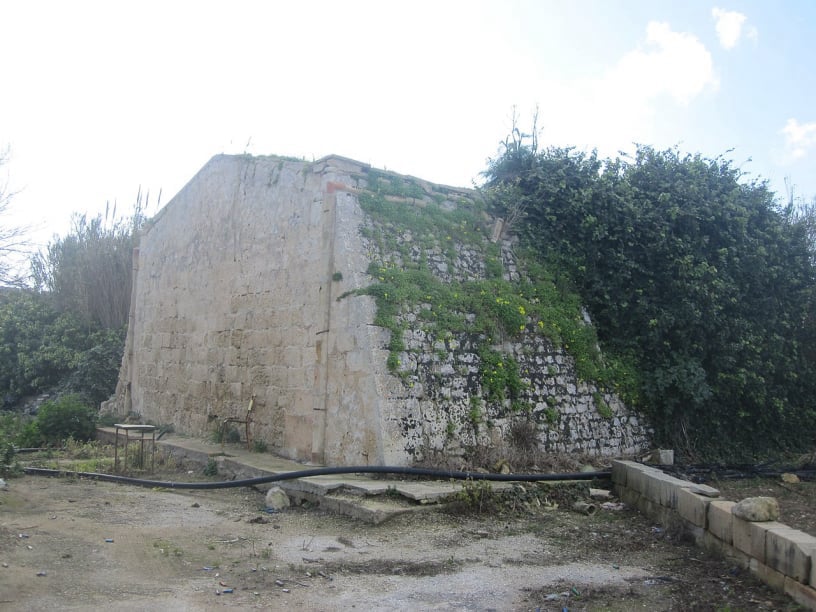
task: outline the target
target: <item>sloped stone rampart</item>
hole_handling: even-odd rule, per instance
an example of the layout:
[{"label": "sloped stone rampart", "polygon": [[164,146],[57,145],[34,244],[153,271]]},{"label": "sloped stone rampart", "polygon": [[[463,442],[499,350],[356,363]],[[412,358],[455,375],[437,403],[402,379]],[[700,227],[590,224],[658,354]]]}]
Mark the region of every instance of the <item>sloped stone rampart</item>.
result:
[{"label": "sloped stone rampart", "polygon": [[[517,339],[492,346],[518,363],[523,388],[515,404],[509,400],[498,402],[483,401],[479,348],[485,340],[472,334],[446,334],[442,338],[422,326],[423,311],[433,305],[422,303],[410,308],[404,308],[397,320],[406,330],[402,339],[406,349],[399,357],[399,372],[405,383],[391,398],[392,430],[405,439],[405,447],[414,459],[425,459],[428,454],[460,455],[467,446],[491,445],[512,439],[513,428],[526,422],[534,425],[539,448],[554,453],[583,453],[596,456],[626,456],[635,454],[648,446],[650,431],[645,421],[627,408],[614,393],[601,393],[594,385],[578,380],[572,357],[533,329],[528,329]],[[392,234],[393,250],[383,250],[376,240],[363,239],[363,247],[370,258],[391,267],[425,267],[441,282],[477,281],[486,279],[486,243],[454,244],[452,248],[420,243],[411,232],[380,226],[370,217],[364,222],[374,235]],[[521,276],[513,251],[513,240],[502,240],[499,249],[505,281],[519,281]],[[606,404],[607,415],[599,413],[598,398]],[[479,415],[478,422],[474,422],[474,404]],[[585,323],[591,324],[585,313]]]}]

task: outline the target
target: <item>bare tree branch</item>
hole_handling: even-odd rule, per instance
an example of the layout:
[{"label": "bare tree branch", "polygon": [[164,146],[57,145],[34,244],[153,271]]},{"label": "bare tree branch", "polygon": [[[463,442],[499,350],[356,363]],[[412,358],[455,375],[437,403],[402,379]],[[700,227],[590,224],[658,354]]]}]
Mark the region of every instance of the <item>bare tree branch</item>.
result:
[{"label": "bare tree branch", "polygon": [[[10,214],[11,201],[15,193],[9,190],[7,181],[3,180],[0,184],[0,285],[21,286],[25,284],[25,280],[20,273],[16,264],[20,263],[28,251],[29,243],[27,236],[30,230],[28,226],[11,224],[6,221]],[[9,148],[0,152],[0,169],[8,162],[9,154]]]}]

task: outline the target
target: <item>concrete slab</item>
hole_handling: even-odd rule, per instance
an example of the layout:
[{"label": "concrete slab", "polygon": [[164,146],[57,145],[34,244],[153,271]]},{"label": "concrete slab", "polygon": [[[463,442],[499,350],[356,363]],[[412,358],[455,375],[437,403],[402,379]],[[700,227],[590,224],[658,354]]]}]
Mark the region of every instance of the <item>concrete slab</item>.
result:
[{"label": "concrete slab", "polygon": [[[409,512],[421,510],[443,502],[462,490],[462,481],[440,480],[405,480],[398,476],[391,478],[358,473],[311,476],[272,482],[258,486],[261,490],[278,485],[292,498],[318,504],[327,509],[371,523],[378,524],[390,517]],[[251,452],[242,445],[229,444],[224,445],[206,440],[169,433],[156,442],[157,452],[204,465],[211,459],[217,461],[219,473],[226,478],[245,479],[316,469],[323,466],[300,463],[265,453]],[[98,439],[113,442],[114,428],[98,428]],[[514,482],[490,482],[493,491],[500,491],[514,487]],[[569,485],[574,486],[576,481],[546,483],[551,486]]]}]

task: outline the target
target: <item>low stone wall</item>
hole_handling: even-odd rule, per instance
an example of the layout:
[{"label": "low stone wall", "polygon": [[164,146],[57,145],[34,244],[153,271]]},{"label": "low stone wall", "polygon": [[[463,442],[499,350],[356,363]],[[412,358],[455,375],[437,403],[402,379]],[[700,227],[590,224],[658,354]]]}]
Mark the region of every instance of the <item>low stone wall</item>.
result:
[{"label": "low stone wall", "polygon": [[775,521],[751,522],[743,520],[731,513],[735,502],[719,499],[719,491],[709,486],[696,484],[673,477],[656,468],[629,461],[615,460],[612,469],[612,478],[615,491],[622,501],[665,524],[673,524],[679,521],[687,532],[693,535],[697,544],[725,555],[733,559],[771,587],[784,592],[807,609],[816,611],[816,537]]}]

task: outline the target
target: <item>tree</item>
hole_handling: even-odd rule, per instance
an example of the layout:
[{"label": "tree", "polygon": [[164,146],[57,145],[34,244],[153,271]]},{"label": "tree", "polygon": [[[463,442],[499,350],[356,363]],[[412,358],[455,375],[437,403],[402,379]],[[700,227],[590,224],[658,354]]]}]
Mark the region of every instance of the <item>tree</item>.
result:
[{"label": "tree", "polygon": [[0,298],[0,399],[0,406],[4,408],[13,406],[23,397],[49,390],[69,375],[78,365],[83,352],[90,348],[92,340],[77,319],[69,313],[60,314],[51,306],[47,297],[24,289],[7,290]]},{"label": "tree", "polygon": [[33,279],[38,289],[49,292],[53,297],[56,306],[60,311],[73,313],[88,325],[90,329],[121,329],[127,322],[129,310],[132,279],[132,253],[138,239],[138,233],[145,219],[140,191],[132,215],[126,219],[117,219],[115,209],[106,208],[105,214],[90,219],[85,215],[74,214],[72,228],[67,236],[54,238],[45,252],[38,252],[32,260]]},{"label": "tree", "polygon": [[[14,259],[24,254],[28,245],[25,236],[29,228],[23,226],[8,224],[4,221],[0,221],[0,285],[7,285],[20,286],[24,283],[19,274],[15,273],[15,264]],[[7,182],[0,182],[0,220],[8,219],[11,201],[14,194],[8,190]],[[0,151],[0,169],[8,162],[8,148],[4,151]]]},{"label": "tree", "polygon": [[785,209],[785,213],[791,223],[802,227],[810,250],[812,262],[816,265],[816,196],[812,198],[809,202],[804,198],[795,195],[794,189],[790,180],[786,180],[788,187],[788,202]]}]

